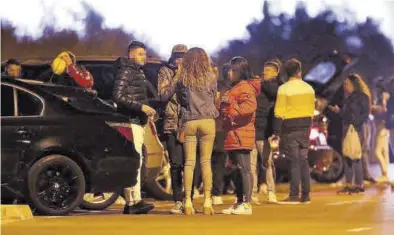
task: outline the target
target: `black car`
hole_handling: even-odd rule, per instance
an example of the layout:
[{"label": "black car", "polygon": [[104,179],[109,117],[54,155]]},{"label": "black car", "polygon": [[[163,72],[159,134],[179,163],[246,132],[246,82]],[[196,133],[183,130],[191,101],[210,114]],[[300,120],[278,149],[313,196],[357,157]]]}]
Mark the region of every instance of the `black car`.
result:
[{"label": "black car", "polygon": [[51,215],[67,214],[80,205],[85,192],[119,192],[123,187],[135,184],[140,158],[134,147],[132,140],[131,127],[123,126],[114,126],[113,123],[126,123],[128,118],[117,113],[114,107],[99,98],[94,94],[80,88],[63,86],[27,80],[23,80],[1,77],[1,173],[2,203],[8,203],[16,199],[29,204],[39,212]]},{"label": "black car", "polygon": [[[159,143],[150,132],[146,137],[147,141],[145,143],[148,156],[146,161],[145,170],[146,175],[143,187],[144,191],[148,193],[155,198],[167,200],[172,198],[168,156],[161,145],[165,142]],[[111,103],[112,90],[115,79],[115,62],[118,57],[104,56],[77,56],[77,64],[88,70],[94,77],[94,89],[101,100]],[[79,87],[66,73],[59,76],[54,74],[51,69],[50,64],[52,60],[48,58],[28,58],[26,59],[20,59],[22,68],[22,78],[49,83],[72,87]],[[149,93],[151,104],[160,114],[159,120],[155,122],[158,136],[162,140],[162,121],[164,106],[161,102],[157,101],[157,76],[160,69],[165,63],[159,59],[155,58],[148,58],[147,62],[143,69],[149,82],[150,93]],[[115,201],[119,192],[112,194],[110,199],[104,201],[102,196],[98,196],[94,203],[87,198],[94,198],[94,195],[89,195],[81,206],[86,209],[103,209]],[[2,70],[4,70],[4,63],[2,63]]]}]

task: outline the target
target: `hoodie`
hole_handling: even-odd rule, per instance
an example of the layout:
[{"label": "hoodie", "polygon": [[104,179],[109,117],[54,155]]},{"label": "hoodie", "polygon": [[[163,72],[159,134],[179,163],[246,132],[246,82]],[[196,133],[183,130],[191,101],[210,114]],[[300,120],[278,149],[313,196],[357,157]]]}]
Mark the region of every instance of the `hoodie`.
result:
[{"label": "hoodie", "polygon": [[261,80],[258,76],[246,81],[241,81],[237,83],[231,88],[225,92],[221,98],[220,109],[220,113],[222,120],[223,128],[227,133],[224,145],[225,150],[229,151],[234,150],[253,150],[255,142],[255,120],[257,105],[256,97],[260,94],[261,84]]}]

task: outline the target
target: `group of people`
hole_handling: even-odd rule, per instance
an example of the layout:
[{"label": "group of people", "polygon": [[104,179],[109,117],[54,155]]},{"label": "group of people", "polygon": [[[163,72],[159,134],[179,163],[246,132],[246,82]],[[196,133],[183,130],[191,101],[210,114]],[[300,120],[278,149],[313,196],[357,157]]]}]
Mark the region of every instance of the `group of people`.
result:
[{"label": "group of people", "polygon": [[[164,119],[164,134],[170,162],[174,205],[170,213],[190,215],[195,214],[196,210],[193,204],[194,172],[197,160],[201,167],[204,197],[203,210],[204,215],[214,215],[213,205],[222,203],[221,196],[223,189],[223,171],[227,154],[235,169],[236,202],[229,208],[221,212],[225,214],[246,215],[252,214],[253,191],[257,184],[256,166],[258,161],[264,169],[263,182],[267,186],[268,202],[288,204],[306,204],[311,202],[310,193],[310,173],[307,157],[309,145],[309,133],[314,114],[316,97],[314,89],[302,79],[302,63],[293,57],[284,63],[277,59],[268,60],[264,65],[262,76],[254,76],[246,58],[235,57],[223,66],[221,72],[223,79],[218,80],[219,70],[203,49],[196,47],[189,49],[184,44],[174,45],[169,62],[160,69],[158,76],[158,98],[166,104]],[[120,57],[116,62],[116,78],[113,89],[113,100],[117,105],[118,111],[129,117],[130,123],[124,124],[132,127],[135,148],[142,158],[142,150],[146,124],[157,115],[156,110],[149,105],[148,82],[142,69],[146,61],[146,47],[142,42],[132,41],[127,48],[127,57]],[[354,141],[351,146],[363,146],[365,137],[363,127],[372,111],[387,113],[386,127],[382,128],[387,145],[388,129],[392,129],[393,115],[387,109],[394,102],[385,95],[381,106],[372,105],[371,92],[359,74],[351,74],[345,79],[344,86],[346,99],[344,106],[328,105],[328,111],[340,116],[344,126],[344,141]],[[285,199],[278,202],[275,192],[275,183],[272,150],[277,148],[288,157],[290,164],[290,185],[289,196]],[[363,174],[360,151],[346,148],[345,163],[346,186],[338,192],[363,192]],[[124,189],[126,203],[123,214],[145,214],[153,209],[154,205],[143,200],[141,196],[141,181],[139,172],[136,186]],[[387,178],[388,146],[380,143],[378,158],[382,158],[382,176]],[[59,63],[52,63],[53,69],[60,73],[65,70],[57,67]],[[83,77],[83,82],[91,79],[88,75]],[[16,69],[10,66],[8,73]],[[71,56],[70,66],[74,64]],[[92,80],[87,86],[91,88]],[[256,161],[256,153],[260,160]],[[285,73],[286,80],[281,72]]]}]

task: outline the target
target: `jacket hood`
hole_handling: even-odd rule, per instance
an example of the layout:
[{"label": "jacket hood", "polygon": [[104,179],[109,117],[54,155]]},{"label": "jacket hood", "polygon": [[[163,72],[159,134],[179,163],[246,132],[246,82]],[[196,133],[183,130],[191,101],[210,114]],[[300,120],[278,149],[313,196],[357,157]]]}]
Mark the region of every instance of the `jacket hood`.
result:
[{"label": "jacket hood", "polygon": [[115,62],[115,64],[117,68],[122,67],[128,66],[126,67],[132,67],[134,69],[141,69],[142,66],[139,65],[135,63],[131,60],[130,60],[126,57],[119,57]]},{"label": "jacket hood", "polygon": [[262,79],[260,77],[256,76],[251,79],[246,82],[249,82],[255,90],[256,92],[256,96],[258,96],[260,94],[261,90],[261,85]]}]

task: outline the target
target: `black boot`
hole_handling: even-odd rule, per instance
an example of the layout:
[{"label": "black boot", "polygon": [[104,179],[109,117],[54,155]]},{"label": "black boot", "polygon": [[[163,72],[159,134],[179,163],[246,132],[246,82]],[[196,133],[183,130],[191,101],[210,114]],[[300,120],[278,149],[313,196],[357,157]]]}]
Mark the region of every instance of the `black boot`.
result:
[{"label": "black boot", "polygon": [[146,202],[142,200],[137,203],[131,206],[127,205],[124,208],[123,214],[146,214],[150,211],[154,209],[154,205]]}]

